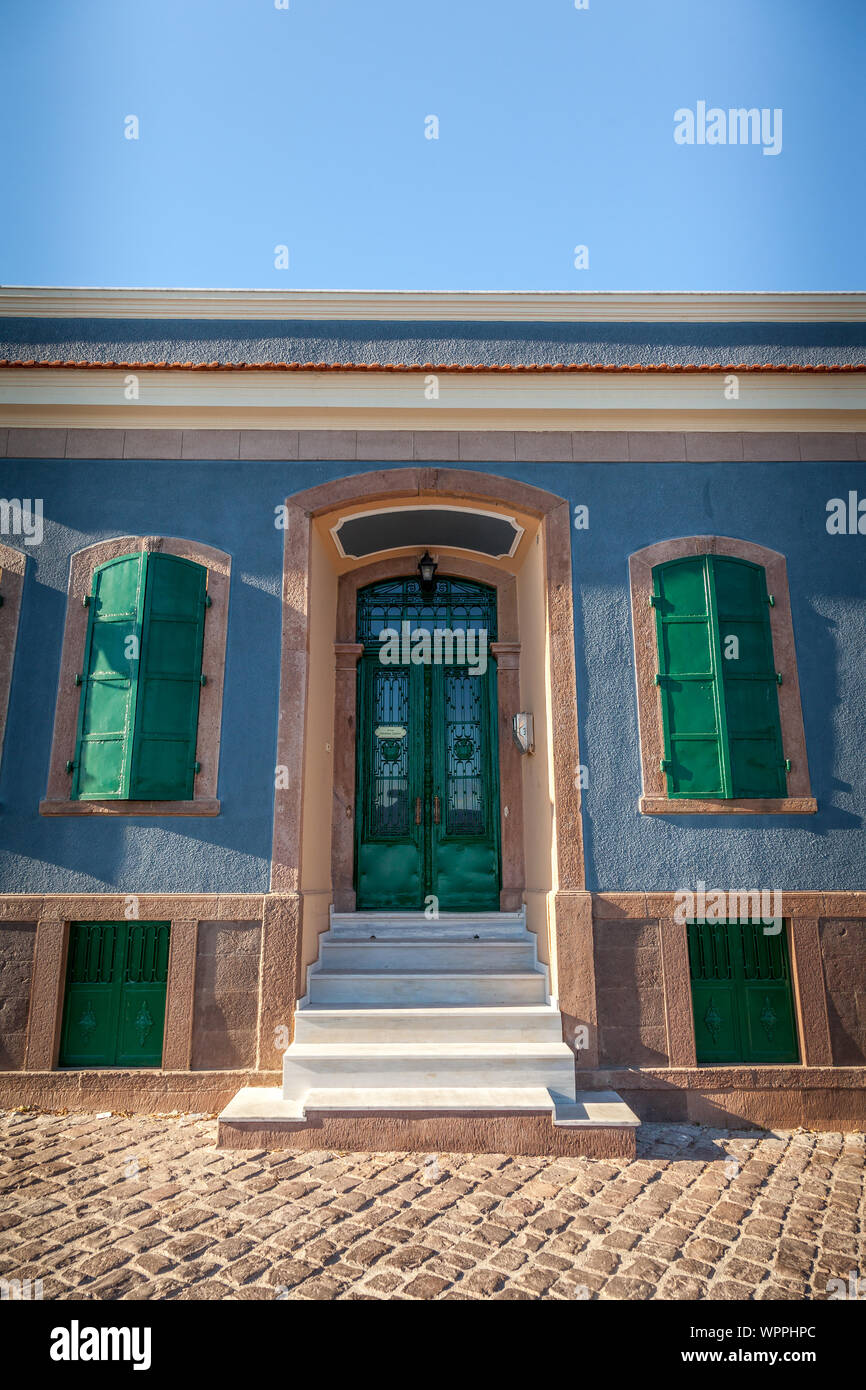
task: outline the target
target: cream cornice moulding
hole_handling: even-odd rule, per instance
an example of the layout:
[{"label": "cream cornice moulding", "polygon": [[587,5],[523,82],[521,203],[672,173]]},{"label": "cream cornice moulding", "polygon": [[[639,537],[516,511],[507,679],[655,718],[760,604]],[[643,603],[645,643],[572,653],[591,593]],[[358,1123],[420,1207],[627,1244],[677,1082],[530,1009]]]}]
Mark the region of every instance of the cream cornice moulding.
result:
[{"label": "cream cornice moulding", "polygon": [[738,401],[724,401],[724,373],[592,373],[569,375],[473,373],[442,374],[443,387],[436,402],[424,399],[418,374],[331,372],[216,372],[138,370],[140,397],[137,402],[124,401],[127,374],[124,370],[33,367],[0,372],[0,424],[45,425],[64,423],[77,408],[111,413],[111,425],[148,426],[157,413],[197,410],[219,414],[235,411],[238,420],[257,411],[286,426],[300,413],[357,412],[359,419],[376,413],[402,415],[413,428],[440,428],[457,413],[492,412],[500,422],[528,411],[560,416],[569,430],[584,427],[587,412],[615,415],[626,411],[683,412],[693,417],[708,413],[731,423],[723,427],[743,429],[745,420],[761,412],[810,414],[840,412],[862,429],[866,404],[866,377],[863,373],[815,374],[755,373],[743,377]]},{"label": "cream cornice moulding", "polygon": [[0,317],[33,317],[279,320],[357,320],[551,322],[855,322],[866,320],[866,292],[716,292],[410,291],[239,289],[81,288],[0,286]]}]

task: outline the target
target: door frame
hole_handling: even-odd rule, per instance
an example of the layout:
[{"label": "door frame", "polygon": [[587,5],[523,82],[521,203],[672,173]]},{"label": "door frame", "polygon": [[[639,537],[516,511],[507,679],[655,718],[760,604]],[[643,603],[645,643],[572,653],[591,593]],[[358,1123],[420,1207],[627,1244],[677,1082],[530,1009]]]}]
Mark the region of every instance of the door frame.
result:
[{"label": "door frame", "polygon": [[[357,668],[364,646],[355,641],[358,590],[378,581],[417,576],[417,561],[414,556],[375,561],[339,576],[337,600],[337,640],[334,644],[336,674],[334,733],[334,794],[332,828],[332,866],[335,911],[354,911],[357,903],[354,882],[356,782],[357,702]],[[468,559],[443,555],[439,576],[477,580],[496,589],[499,640],[489,645],[497,664],[497,724],[500,856],[501,868],[500,911],[518,911],[522,905],[525,886],[521,755],[511,736],[511,718],[520,708],[519,666],[520,644],[518,639],[516,581],[511,573]]]},{"label": "door frame", "polygon": [[[537,748],[533,761],[512,752],[511,715],[521,709],[516,586],[511,587],[513,622],[507,626],[505,602],[500,601],[499,685],[500,759],[513,758],[501,780],[502,804],[503,906],[514,911],[526,902],[527,926],[538,936],[540,957],[550,966],[551,992],[559,1001],[565,1039],[572,1045],[579,1025],[589,1025],[589,1042],[581,1035],[581,1062],[589,1068],[597,1057],[592,908],[586,883],[582,832],[572,564],[573,525],[569,500],[511,476],[460,466],[408,464],[381,464],[348,474],[343,464],[321,465],[336,476],[288,496],[279,522],[283,533],[282,616],[277,765],[284,775],[274,783],[270,898],[279,903],[279,914],[265,932],[264,954],[274,971],[268,1019],[284,1019],[284,997],[300,998],[305,990],[305,969],[318,958],[318,936],[329,927],[329,909],[351,906],[354,797],[354,734],[332,716],[335,708],[350,712],[355,684],[354,621],[337,620],[337,590],[341,586],[344,612],[352,594],[340,575],[355,572],[350,563],[340,561],[326,528],[346,512],[406,501],[420,506],[456,501],[465,509],[502,508],[529,521],[523,557],[501,565],[488,582],[500,583],[533,567],[541,605],[525,643],[532,642],[532,668],[525,672],[525,684],[534,680]],[[534,811],[532,882],[524,870],[522,782]],[[407,435],[389,431],[375,435],[376,457],[401,458]],[[447,436],[426,432],[415,437],[430,454]],[[474,560],[454,555],[454,573],[474,573]],[[323,433],[323,447],[333,450],[337,431]],[[405,562],[415,570],[417,550]],[[494,434],[483,435],[484,454]]]}]

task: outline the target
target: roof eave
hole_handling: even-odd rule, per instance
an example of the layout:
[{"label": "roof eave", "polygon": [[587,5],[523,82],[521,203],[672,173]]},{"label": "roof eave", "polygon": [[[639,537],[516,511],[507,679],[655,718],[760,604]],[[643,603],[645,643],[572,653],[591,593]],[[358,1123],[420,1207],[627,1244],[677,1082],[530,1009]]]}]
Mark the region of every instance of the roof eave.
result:
[{"label": "roof eave", "polygon": [[866,292],[550,291],[463,291],[145,288],[0,286],[0,318],[107,318],[361,321],[468,322],[866,322]]}]

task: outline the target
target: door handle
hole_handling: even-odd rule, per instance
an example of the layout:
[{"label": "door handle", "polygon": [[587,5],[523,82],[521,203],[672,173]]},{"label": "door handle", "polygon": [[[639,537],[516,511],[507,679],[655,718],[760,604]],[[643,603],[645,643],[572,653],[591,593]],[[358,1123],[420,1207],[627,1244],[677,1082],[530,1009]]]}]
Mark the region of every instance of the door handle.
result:
[{"label": "door handle", "polygon": [[422,821],[422,800],[420,796],[415,799],[415,814],[414,819],[416,825],[420,825]]},{"label": "door handle", "polygon": [[441,823],[441,803],[439,795],[435,795],[433,798],[433,823],[437,825]]}]

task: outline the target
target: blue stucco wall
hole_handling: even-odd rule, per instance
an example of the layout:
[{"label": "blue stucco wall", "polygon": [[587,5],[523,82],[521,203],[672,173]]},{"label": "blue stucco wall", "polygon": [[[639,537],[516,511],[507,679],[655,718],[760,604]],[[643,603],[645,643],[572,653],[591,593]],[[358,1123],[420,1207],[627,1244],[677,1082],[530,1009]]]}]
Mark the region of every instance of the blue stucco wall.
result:
[{"label": "blue stucco wall", "polygon": [[[865,888],[863,819],[866,808],[866,678],[866,536],[829,536],[825,525],[827,500],[866,486],[864,467],[851,463],[471,465],[472,469],[522,479],[589,507],[589,529],[572,532],[578,696],[582,761],[588,769],[584,824],[589,889],[669,891],[702,879],[710,886],[827,890]],[[0,784],[0,892],[118,891],[261,892],[268,886],[279,679],[281,533],[273,525],[274,509],[288,494],[343,475],[403,464],[7,460],[2,471],[2,495],[44,499],[45,529],[42,545],[28,547],[28,565]],[[39,818],[37,804],[45,794],[71,553],[95,541],[126,534],[182,535],[230,551],[233,561],[219,787],[223,813],[216,819]],[[640,773],[627,566],[629,553],[664,538],[707,533],[734,535],[779,550],[787,557],[811,777],[820,812],[815,817],[640,817]]]},{"label": "blue stucco wall", "polygon": [[[866,497],[866,470],[856,463],[677,464],[581,465],[579,473],[555,467],[544,484],[591,508],[589,530],[573,532],[576,655],[581,758],[588,770],[588,786],[583,795],[588,888],[671,891],[704,880],[708,886],[827,890],[862,889],[866,884],[866,848],[862,826],[866,809],[866,673],[866,536],[830,536],[826,529],[826,502],[857,488]],[[630,553],[662,539],[699,534],[729,535],[764,545],[786,555],[812,791],[820,807],[816,816],[649,817],[638,814],[639,748],[627,562]]]},{"label": "blue stucco wall", "polygon": [[[0,881],[3,891],[124,891],[265,892],[269,881],[279,670],[282,533],[273,526],[274,509],[292,486],[284,468],[197,462],[10,462],[3,469],[2,495],[44,499],[44,542],[29,551],[0,785]],[[222,810],[218,818],[43,818],[37,814],[38,801],[45,794],[71,553],[94,541],[130,534],[178,535],[216,546],[233,556],[219,781]]]}]

